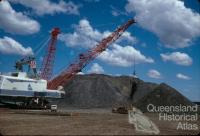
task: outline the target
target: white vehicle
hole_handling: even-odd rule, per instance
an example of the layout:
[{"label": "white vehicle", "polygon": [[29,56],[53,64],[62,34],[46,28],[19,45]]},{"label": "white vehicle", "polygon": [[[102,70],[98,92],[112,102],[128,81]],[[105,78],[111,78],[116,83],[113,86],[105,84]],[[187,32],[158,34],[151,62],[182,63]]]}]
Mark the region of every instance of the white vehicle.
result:
[{"label": "white vehicle", "polygon": [[51,112],[57,112],[57,105],[51,105]]}]

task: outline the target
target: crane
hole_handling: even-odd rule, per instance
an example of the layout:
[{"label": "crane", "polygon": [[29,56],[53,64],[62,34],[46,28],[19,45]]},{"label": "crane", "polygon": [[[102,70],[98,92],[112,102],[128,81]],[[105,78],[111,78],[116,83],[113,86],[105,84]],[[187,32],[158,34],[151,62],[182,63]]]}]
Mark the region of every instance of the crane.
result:
[{"label": "crane", "polygon": [[57,37],[59,33],[60,35],[60,29],[56,27],[57,28],[54,28],[51,32],[51,38],[48,45],[47,52],[45,53],[47,53],[44,57],[42,64],[40,78],[47,80],[49,80],[51,77],[53,73],[53,68],[55,57],[56,47]]},{"label": "crane", "polygon": [[64,86],[66,84],[79,72],[81,72],[84,67],[93,60],[101,53],[106,50],[107,47],[118,39],[128,27],[135,23],[137,23],[136,22],[133,18],[129,20],[124,24],[119,27],[107,37],[101,40],[95,47],[90,49],[84,53],[78,55],[80,56],[72,63],[68,66],[68,68],[63,71],[57,76],[52,79],[53,80],[48,81],[48,89],[56,89],[60,86]]}]

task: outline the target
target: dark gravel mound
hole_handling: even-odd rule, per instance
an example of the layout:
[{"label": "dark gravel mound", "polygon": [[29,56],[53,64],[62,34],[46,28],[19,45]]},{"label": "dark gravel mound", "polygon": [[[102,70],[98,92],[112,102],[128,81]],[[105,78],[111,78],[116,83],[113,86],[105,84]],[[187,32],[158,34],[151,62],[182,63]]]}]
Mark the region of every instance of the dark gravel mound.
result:
[{"label": "dark gravel mound", "polygon": [[147,111],[147,106],[148,104],[152,104],[158,106],[168,106],[175,105],[173,106],[182,105],[194,105],[194,104],[181,94],[173,88],[164,83],[159,84],[154,90],[146,95],[141,99],[137,101],[134,105],[141,109],[143,111]]},{"label": "dark gravel mound", "polygon": [[[133,104],[139,108],[145,111],[147,104],[151,103],[155,105],[174,105],[178,104],[187,105],[193,104],[186,98],[177,91],[171,87],[163,83],[159,85],[154,83],[145,82],[139,79],[135,79],[132,77],[124,76],[116,77],[105,75],[99,75],[94,74],[90,75],[78,75],[69,83],[63,88],[66,92],[65,98],[57,101],[58,106],[64,108],[70,107],[91,108],[101,108],[99,107],[105,108],[130,104]],[[134,79],[137,85],[137,89],[134,94],[132,99],[130,99],[131,90],[132,82]]]},{"label": "dark gravel mound", "polygon": [[96,107],[111,107],[112,105],[124,103],[127,99],[124,91],[124,95],[117,86],[112,85],[114,84],[112,80],[113,77],[101,75],[77,75],[69,84],[64,87],[66,94],[64,99],[59,101],[59,105],[62,107],[68,106],[73,107],[91,108]]}]

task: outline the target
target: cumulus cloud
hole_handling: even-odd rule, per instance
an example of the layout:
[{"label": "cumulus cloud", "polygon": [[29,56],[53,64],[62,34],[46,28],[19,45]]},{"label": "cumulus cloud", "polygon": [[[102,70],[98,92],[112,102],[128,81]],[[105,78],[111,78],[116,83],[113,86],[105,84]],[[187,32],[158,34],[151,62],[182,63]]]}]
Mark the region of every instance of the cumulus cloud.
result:
[{"label": "cumulus cloud", "polygon": [[136,15],[137,22],[145,29],[146,29],[154,33],[158,36],[162,43],[164,43],[166,47],[173,48],[183,48],[189,46],[193,39],[200,36],[200,16],[199,14],[194,12],[190,9],[185,7],[184,2],[179,0],[128,0],[128,2],[126,6],[126,11],[132,13],[133,11]]},{"label": "cumulus cloud", "polygon": [[[130,66],[134,63],[134,55],[136,64],[141,63],[153,63],[154,61],[152,58],[144,56],[141,52],[130,46],[126,46],[124,47],[120,45],[121,43],[132,44],[136,43],[137,39],[136,38],[132,36],[130,32],[124,32],[120,38],[113,44],[109,47],[112,49],[108,49],[101,53],[98,59],[104,62],[108,63],[112,65],[125,67]],[[108,31],[101,32],[98,30],[93,28],[90,24],[88,20],[84,19],[83,19],[81,20],[80,20],[79,24],[75,26],[75,31],[72,33],[60,34],[59,39],[64,42],[65,42],[66,46],[70,47],[74,47],[91,48],[96,46],[99,41],[108,36],[112,32]]]},{"label": "cumulus cloud", "polygon": [[190,80],[191,78],[190,77],[180,73],[179,73],[175,75],[177,76],[176,77],[180,79],[186,80]]},{"label": "cumulus cloud", "polygon": [[[75,31],[72,33],[70,33],[60,34],[59,39],[64,42],[65,42],[66,46],[71,47],[76,47],[91,48],[95,46],[96,46],[96,44],[111,33],[112,32],[108,31],[101,32],[95,29],[91,26],[89,21],[85,19],[83,19],[79,21],[79,24],[74,26],[75,27]],[[128,32],[124,32],[122,36],[116,41],[117,43],[125,41],[128,43],[134,43],[137,41],[135,37],[131,36],[132,35]]]},{"label": "cumulus cloud", "polygon": [[1,1],[0,6],[0,28],[7,32],[15,34],[32,34],[38,32],[40,30],[40,26],[38,22],[32,19],[27,16],[26,16],[21,12],[17,12],[13,9],[8,1],[4,0],[5,1]]},{"label": "cumulus cloud", "polygon": [[88,73],[91,73],[100,74],[104,73],[104,71],[103,67],[98,64],[99,63],[94,63],[88,71]]},{"label": "cumulus cloud", "polygon": [[152,78],[159,79],[161,78],[161,75],[159,71],[152,69],[148,71],[147,75]]},{"label": "cumulus cloud", "polygon": [[174,52],[172,53],[160,54],[163,61],[170,61],[176,64],[180,65],[187,66],[191,65],[193,61],[192,60],[192,59],[188,54],[179,52]]},{"label": "cumulus cloud", "polygon": [[79,13],[79,6],[78,6],[71,1],[70,1],[66,3],[65,1],[61,0],[58,2],[60,3],[54,3],[49,0],[9,0],[10,2],[17,3],[21,4],[27,7],[32,9],[34,13],[38,14],[36,15],[40,15],[51,14],[52,15],[56,13],[60,13],[73,14],[78,15]]},{"label": "cumulus cloud", "polygon": [[33,55],[32,49],[29,47],[26,48],[24,47],[19,43],[13,39],[9,37],[3,37],[5,38],[0,38],[0,52],[6,54],[13,54],[25,56],[28,55]]},{"label": "cumulus cloud", "polygon": [[125,46],[123,47],[117,44],[112,44],[114,45],[110,48],[112,49],[106,49],[106,51],[102,52],[98,57],[98,59],[104,62],[108,63],[112,65],[118,66],[125,67],[133,65],[134,61],[135,58],[135,64],[144,63],[154,63],[154,60],[152,58],[144,56],[140,51],[135,49],[134,47],[130,46]]}]

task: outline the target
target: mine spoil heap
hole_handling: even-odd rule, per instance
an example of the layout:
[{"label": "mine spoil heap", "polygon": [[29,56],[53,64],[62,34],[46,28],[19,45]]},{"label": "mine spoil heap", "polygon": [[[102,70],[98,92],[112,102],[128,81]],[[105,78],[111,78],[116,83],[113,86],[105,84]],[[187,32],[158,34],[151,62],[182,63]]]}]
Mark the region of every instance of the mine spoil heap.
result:
[{"label": "mine spoil heap", "polygon": [[[98,74],[91,74],[89,75],[78,75],[64,87],[66,93],[64,99],[59,100],[56,102],[60,107],[65,108],[71,107],[86,108],[108,108],[116,106],[121,106],[129,104],[133,104],[140,109],[145,112],[147,110],[146,108],[149,103],[159,106],[160,105],[193,105],[193,103],[173,88],[164,83],[158,84],[143,81],[137,78],[135,80],[133,77],[125,76],[113,76]],[[137,89],[134,93],[132,99],[130,98],[132,83],[133,79],[137,85]]]}]

